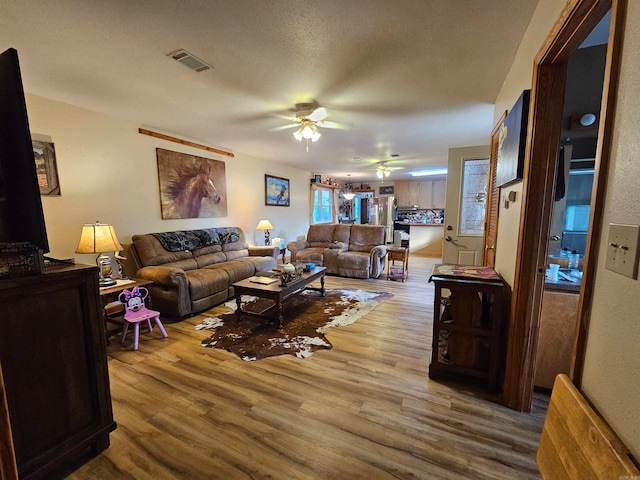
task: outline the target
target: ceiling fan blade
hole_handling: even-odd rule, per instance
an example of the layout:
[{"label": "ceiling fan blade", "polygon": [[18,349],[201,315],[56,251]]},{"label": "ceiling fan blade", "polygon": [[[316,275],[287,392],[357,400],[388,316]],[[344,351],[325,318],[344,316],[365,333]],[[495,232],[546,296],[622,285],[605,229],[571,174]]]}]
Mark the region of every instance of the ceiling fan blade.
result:
[{"label": "ceiling fan blade", "polygon": [[268,131],[272,132],[284,130],[296,127],[298,127],[301,125],[298,123],[294,123],[290,124],[277,127],[275,127],[267,129]]},{"label": "ceiling fan blade", "polygon": [[310,113],[307,117],[309,119],[313,121],[318,122],[322,121],[327,116],[327,112],[325,108],[323,107],[318,107]]},{"label": "ceiling fan blade", "polygon": [[349,124],[336,122],[323,120],[324,121],[319,121],[318,120],[317,125],[324,128],[337,129],[347,130],[353,127],[351,126],[353,125]]}]

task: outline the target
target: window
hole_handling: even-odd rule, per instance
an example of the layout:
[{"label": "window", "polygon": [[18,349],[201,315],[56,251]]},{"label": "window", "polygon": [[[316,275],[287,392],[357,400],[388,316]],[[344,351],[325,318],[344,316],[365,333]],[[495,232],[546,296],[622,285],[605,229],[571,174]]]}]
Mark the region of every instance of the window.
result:
[{"label": "window", "polygon": [[329,223],[333,222],[333,190],[320,187],[316,187],[313,192],[313,224],[324,223]]},{"label": "window", "polygon": [[462,192],[461,196],[459,230],[459,235],[483,235],[486,205],[487,190],[489,166],[489,159],[464,159]]}]

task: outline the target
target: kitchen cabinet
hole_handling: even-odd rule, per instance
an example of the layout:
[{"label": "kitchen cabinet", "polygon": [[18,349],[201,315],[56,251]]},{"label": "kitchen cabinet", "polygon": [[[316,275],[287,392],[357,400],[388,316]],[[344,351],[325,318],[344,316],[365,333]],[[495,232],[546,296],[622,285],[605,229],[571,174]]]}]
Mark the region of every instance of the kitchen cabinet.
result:
[{"label": "kitchen cabinet", "polygon": [[433,183],[433,209],[444,209],[446,204],[446,180],[434,180]]},{"label": "kitchen cabinet", "polygon": [[535,386],[551,389],[556,376],[561,373],[570,374],[573,347],[575,342],[578,316],[579,291],[571,292],[549,290],[545,288],[542,303],[540,318],[540,323],[534,380]]},{"label": "kitchen cabinet", "polygon": [[432,208],[433,204],[433,182],[429,181],[422,181],[418,183],[418,194],[419,192],[418,200],[418,204],[420,208],[425,209]]},{"label": "kitchen cabinet", "polygon": [[396,181],[395,184],[395,188],[397,200],[397,204],[401,206],[418,205],[419,199],[419,181]]},{"label": "kitchen cabinet", "polygon": [[444,209],[445,205],[446,187],[446,180],[402,181],[395,182],[395,189],[398,205],[402,206],[411,205],[418,205],[423,209]]}]

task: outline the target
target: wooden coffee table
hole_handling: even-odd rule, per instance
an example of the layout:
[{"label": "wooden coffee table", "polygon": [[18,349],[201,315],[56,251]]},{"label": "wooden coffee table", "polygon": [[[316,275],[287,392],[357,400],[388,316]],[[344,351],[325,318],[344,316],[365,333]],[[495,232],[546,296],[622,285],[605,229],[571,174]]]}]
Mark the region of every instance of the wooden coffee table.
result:
[{"label": "wooden coffee table", "polygon": [[[252,282],[247,279],[237,282],[233,284],[237,307],[236,312],[237,318],[240,319],[243,315],[263,319],[278,321],[278,328],[282,328],[283,324],[282,306],[284,301],[305,290],[319,291],[324,298],[325,294],[325,290],[324,279],[326,267],[317,267],[307,272],[303,272],[300,278],[292,282],[285,286],[281,286],[279,281],[265,285]],[[268,299],[275,301],[274,305],[261,312],[253,312],[243,311],[241,307],[241,295],[245,294]],[[319,278],[321,287],[311,287],[308,285]]]}]

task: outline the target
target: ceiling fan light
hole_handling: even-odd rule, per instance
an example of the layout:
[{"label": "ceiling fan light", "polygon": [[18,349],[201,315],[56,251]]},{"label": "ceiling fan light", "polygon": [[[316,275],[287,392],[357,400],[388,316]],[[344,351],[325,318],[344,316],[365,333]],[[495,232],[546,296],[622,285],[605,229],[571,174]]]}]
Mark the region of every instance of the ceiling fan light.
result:
[{"label": "ceiling fan light", "polygon": [[383,174],[382,170],[378,169],[376,173],[377,177],[379,178],[383,178],[384,174]]},{"label": "ceiling fan light", "polygon": [[318,131],[314,129],[314,130],[313,134],[311,138],[312,142],[316,142],[321,136],[321,135]]},{"label": "ceiling fan light", "polygon": [[301,132],[302,128],[299,128],[299,129],[293,132],[293,136],[299,141],[301,142],[303,139],[302,133]]},{"label": "ceiling fan light", "polygon": [[346,200],[351,200],[355,197],[355,193],[351,192],[346,192],[348,193],[344,193],[344,195],[343,195]]},{"label": "ceiling fan light", "polygon": [[388,177],[390,175],[390,171],[386,169],[384,171],[384,176]]},{"label": "ceiling fan light", "polygon": [[310,139],[314,136],[314,132],[311,126],[307,125],[304,125],[301,131],[301,134],[302,138],[306,139]]}]

